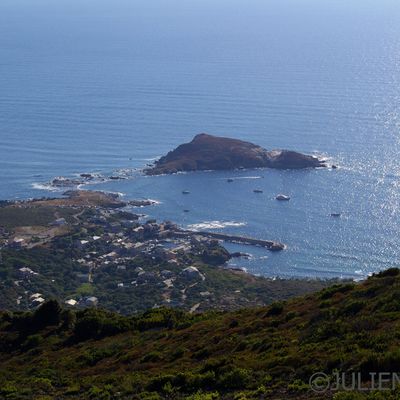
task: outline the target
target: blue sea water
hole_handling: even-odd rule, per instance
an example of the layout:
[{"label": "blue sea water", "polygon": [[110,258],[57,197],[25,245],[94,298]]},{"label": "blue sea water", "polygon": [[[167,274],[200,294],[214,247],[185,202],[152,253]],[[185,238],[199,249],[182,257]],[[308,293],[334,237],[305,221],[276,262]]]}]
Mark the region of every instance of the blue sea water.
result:
[{"label": "blue sea water", "polygon": [[[0,5],[0,198],[26,198],[52,194],[41,186],[55,176],[70,176],[83,172],[111,173],[118,168],[139,168],[201,132],[246,139],[268,148],[284,148],[325,155],[341,166],[339,170],[209,172],[144,178],[136,173],[132,179],[90,187],[121,192],[128,198],[151,198],[161,201],[159,205],[140,210],[152,217],[174,220],[183,226],[213,227],[217,230],[282,241],[289,247],[286,251],[273,254],[258,248],[244,249],[253,255],[252,259],[232,261],[254,273],[272,276],[348,277],[361,278],[374,271],[399,264],[400,191],[400,3],[396,0],[190,0],[57,0],[1,0]],[[291,195],[291,202],[280,203],[273,199],[280,192]],[[342,218],[331,218],[331,212],[342,212]],[[242,178],[230,183],[225,180],[231,177]],[[190,195],[182,196],[182,190],[190,190]],[[254,194],[253,189],[262,189],[264,193]]]}]

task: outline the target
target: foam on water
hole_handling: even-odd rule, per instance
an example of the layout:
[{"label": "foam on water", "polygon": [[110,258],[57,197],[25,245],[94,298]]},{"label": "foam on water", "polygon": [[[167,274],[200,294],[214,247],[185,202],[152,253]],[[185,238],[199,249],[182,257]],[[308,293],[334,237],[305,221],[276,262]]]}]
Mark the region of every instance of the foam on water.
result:
[{"label": "foam on water", "polygon": [[46,183],[34,182],[31,185],[31,187],[35,190],[45,191],[52,192],[65,192],[65,188],[61,188],[52,186],[50,183]]},{"label": "foam on water", "polygon": [[228,221],[221,221],[215,220],[217,221],[204,221],[199,223],[193,224],[189,224],[187,227],[188,229],[197,231],[211,229],[223,229],[227,227],[241,227],[246,225],[246,223],[244,222]]}]

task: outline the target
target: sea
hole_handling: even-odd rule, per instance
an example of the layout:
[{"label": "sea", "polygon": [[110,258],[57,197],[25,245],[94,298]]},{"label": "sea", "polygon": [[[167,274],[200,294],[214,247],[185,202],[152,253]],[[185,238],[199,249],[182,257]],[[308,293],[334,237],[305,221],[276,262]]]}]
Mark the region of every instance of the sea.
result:
[{"label": "sea", "polygon": [[[147,218],[175,221],[184,228],[221,232],[281,241],[287,245],[286,251],[271,253],[263,248],[226,244],[230,250],[247,252],[250,257],[233,259],[229,265],[258,275],[284,277],[362,279],[379,270],[400,265],[400,2],[395,0],[44,0],[0,0],[0,199],[17,199],[61,195],[62,191],[47,184],[56,176],[74,177],[82,173],[93,173],[100,178],[79,188],[118,192],[126,199],[154,199],[158,204],[136,210]],[[186,173],[168,176],[145,177],[141,171],[146,165],[201,132],[247,140],[269,149],[284,148],[322,156],[340,168],[295,171],[251,170]],[[291,201],[279,202],[274,199],[278,193],[289,194]],[[109,180],[115,174],[128,179]]]}]

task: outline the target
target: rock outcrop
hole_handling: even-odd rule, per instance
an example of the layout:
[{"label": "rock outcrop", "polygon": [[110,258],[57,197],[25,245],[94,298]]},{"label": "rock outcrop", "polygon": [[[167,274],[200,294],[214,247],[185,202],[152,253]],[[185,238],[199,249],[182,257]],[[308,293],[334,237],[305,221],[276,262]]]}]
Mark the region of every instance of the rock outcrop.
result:
[{"label": "rock outcrop", "polygon": [[159,159],[153,167],[144,170],[147,175],[170,174],[183,171],[228,170],[243,168],[249,169],[254,168],[297,169],[323,167],[327,165],[316,157],[287,150],[275,150],[269,151],[259,146],[252,143],[230,138],[218,137],[206,134],[199,134],[189,143],[183,144]]}]

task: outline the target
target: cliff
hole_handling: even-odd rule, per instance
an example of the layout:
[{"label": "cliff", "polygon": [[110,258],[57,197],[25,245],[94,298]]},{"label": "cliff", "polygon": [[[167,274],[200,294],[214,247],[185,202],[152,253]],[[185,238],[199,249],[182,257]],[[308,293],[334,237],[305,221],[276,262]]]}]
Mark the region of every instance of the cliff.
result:
[{"label": "cliff", "polygon": [[275,150],[269,151],[255,144],[236,139],[214,136],[203,133],[195,136],[193,140],[189,143],[183,144],[159,159],[154,166],[145,170],[146,175],[169,174],[184,171],[219,170],[228,170],[242,168],[264,168],[287,169],[295,169],[312,168],[325,166],[324,162],[315,157],[288,150]]}]

